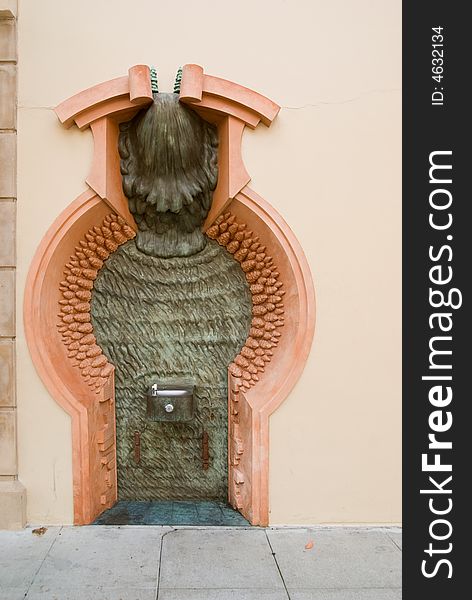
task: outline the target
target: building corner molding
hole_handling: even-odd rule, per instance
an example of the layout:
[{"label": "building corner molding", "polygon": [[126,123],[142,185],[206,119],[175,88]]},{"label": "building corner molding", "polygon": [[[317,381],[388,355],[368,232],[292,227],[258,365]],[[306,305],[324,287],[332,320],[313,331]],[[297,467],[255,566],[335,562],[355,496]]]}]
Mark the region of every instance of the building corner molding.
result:
[{"label": "building corner molding", "polygon": [[16,109],[17,53],[16,20],[17,0],[0,0],[0,88],[3,92],[0,96],[0,162],[2,166],[0,173],[0,377],[0,529],[20,529],[26,525],[26,488],[18,479],[15,350],[16,325],[15,304],[16,266],[15,242],[16,236]]},{"label": "building corner molding", "polygon": [[16,479],[12,480],[0,480],[0,530],[15,530],[24,528],[26,524],[26,487],[19,481]]}]

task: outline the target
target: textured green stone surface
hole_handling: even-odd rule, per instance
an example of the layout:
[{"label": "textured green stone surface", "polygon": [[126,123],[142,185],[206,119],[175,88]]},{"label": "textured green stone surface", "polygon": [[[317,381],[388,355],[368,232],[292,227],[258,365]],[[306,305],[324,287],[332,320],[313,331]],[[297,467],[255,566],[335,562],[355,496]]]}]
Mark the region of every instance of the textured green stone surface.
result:
[{"label": "textured green stone surface", "polygon": [[[251,298],[244,275],[239,265],[227,251],[209,239],[204,249],[191,257],[161,258],[143,255],[132,241],[122,246],[108,259],[95,282],[92,301],[92,318],[96,337],[108,359],[116,366],[116,399],[118,486],[120,499],[227,499],[227,366],[239,352],[248,334],[251,315]],[[162,423],[150,421],[146,413],[146,392],[154,381],[179,380],[195,380],[195,419],[188,423]],[[210,460],[208,471],[202,468],[202,430],[208,431]],[[135,430],[141,433],[141,459],[139,464],[135,463],[133,442]]]},{"label": "textured green stone surface", "polygon": [[[107,358],[115,365],[118,493],[119,500],[196,499],[227,500],[227,366],[240,351],[248,335],[251,317],[251,298],[247,282],[238,262],[223,248],[202,233],[201,228],[210,207],[218,173],[217,162],[218,139],[216,129],[180,103],[178,94],[156,94],[150,106],[122,125],[119,142],[123,188],[138,227],[137,238],[121,246],[105,262],[94,284],[91,307],[95,336]],[[195,415],[192,421],[181,423],[156,422],[147,417],[146,395],[150,387],[157,382],[194,382]],[[203,460],[203,432],[208,436],[209,462]]]},{"label": "textured green stone surface", "polygon": [[242,515],[223,502],[203,501],[119,501],[115,506],[101,514],[93,524],[98,525],[165,525],[174,526],[183,525],[241,527],[248,527],[249,523]]}]

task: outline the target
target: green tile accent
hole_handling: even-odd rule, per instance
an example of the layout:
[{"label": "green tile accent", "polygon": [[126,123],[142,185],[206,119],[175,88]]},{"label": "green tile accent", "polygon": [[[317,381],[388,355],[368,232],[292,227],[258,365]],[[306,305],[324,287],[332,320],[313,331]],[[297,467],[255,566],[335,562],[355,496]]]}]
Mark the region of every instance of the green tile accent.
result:
[{"label": "green tile accent", "polygon": [[94,525],[159,525],[236,526],[241,526],[245,527],[250,525],[242,515],[224,503],[207,501],[164,501],[147,502],[143,501],[121,501],[98,517],[95,521]]}]

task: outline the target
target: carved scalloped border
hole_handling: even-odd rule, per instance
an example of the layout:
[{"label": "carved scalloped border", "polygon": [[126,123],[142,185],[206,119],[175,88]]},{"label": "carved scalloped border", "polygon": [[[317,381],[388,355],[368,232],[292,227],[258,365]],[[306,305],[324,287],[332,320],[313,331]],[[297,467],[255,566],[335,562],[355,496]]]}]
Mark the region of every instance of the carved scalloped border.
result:
[{"label": "carved scalloped border", "polygon": [[285,293],[282,289],[283,283],[279,281],[279,273],[271,258],[266,252],[266,247],[261,244],[258,237],[251,231],[246,230],[246,225],[237,222],[235,216],[228,212],[219,216],[206,233],[210,237],[226,248],[240,264],[249,284],[252,297],[252,318],[249,336],[240,352],[228,368],[230,373],[239,380],[238,387],[250,388],[259,381],[259,374],[263,373],[273,354],[273,349],[277,346],[281,334],[279,330],[284,324],[284,306],[282,299]]},{"label": "carved scalloped border", "polygon": [[[64,269],[64,279],[60,284],[61,296],[58,329],[67,348],[73,366],[79,368],[83,379],[98,393],[105,384],[114,367],[106,358],[95,337],[91,320],[91,298],[94,281],[105,260],[123,244],[136,236],[135,231],[118,215],[112,213],[107,215],[100,226],[95,226],[84,235]],[[282,289],[283,284],[278,280],[279,275],[271,257],[266,254],[266,248],[259,242],[259,238],[246,229],[246,225],[237,222],[235,216],[228,212],[216,219],[215,223],[206,232],[209,238],[214,239],[230,253],[239,263],[249,284],[252,297],[252,314],[251,329],[242,349],[228,368],[230,373],[240,381],[238,385],[248,389],[259,381],[259,374],[264,372],[281,335],[279,330],[284,324],[284,314],[282,298],[285,293]]]},{"label": "carved scalloped border", "polygon": [[94,281],[105,260],[123,244],[136,236],[135,231],[118,215],[111,213],[105,217],[100,226],[96,226],[89,230],[80,241],[64,270],[64,279],[60,284],[61,296],[58,329],[68,350],[68,356],[72,361],[72,365],[80,369],[83,378],[98,394],[107,381],[114,368],[108,361],[95,338],[91,321],[91,295]]}]

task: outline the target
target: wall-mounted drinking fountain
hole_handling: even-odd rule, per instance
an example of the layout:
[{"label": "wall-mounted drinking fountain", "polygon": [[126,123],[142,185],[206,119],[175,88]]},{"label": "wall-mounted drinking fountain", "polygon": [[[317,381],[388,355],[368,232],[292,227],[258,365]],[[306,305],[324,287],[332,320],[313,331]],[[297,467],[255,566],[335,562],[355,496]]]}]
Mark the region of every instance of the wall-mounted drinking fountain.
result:
[{"label": "wall-mounted drinking fountain", "polygon": [[186,422],[191,421],[194,417],[194,383],[169,383],[155,382],[149,389],[147,395],[147,414],[149,419],[153,421],[164,422]]}]

